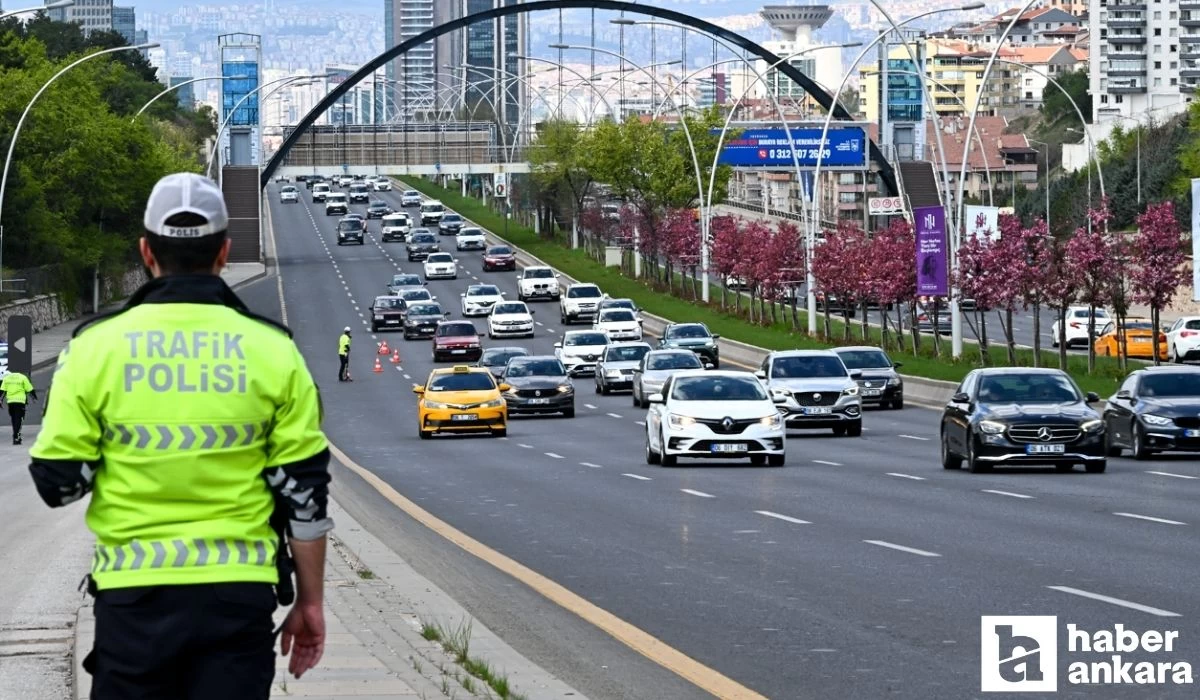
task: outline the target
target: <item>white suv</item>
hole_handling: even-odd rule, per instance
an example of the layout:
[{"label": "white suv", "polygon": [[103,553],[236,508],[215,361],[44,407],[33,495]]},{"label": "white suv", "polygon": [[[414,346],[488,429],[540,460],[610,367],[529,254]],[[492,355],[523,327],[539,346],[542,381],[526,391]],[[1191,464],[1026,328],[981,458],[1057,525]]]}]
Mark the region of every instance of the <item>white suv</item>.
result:
[{"label": "white suv", "polygon": [[391,191],[392,188],[390,179],[385,176],[379,175],[370,183],[375,191]]},{"label": "white suv", "polygon": [[405,190],[401,197],[401,207],[419,206],[421,203],[421,196],[419,192],[415,190]]},{"label": "white suv", "polygon": [[600,302],[606,297],[597,285],[589,283],[570,284],[560,302],[560,320],[564,325],[581,321],[592,321],[598,316]]},{"label": "white suv", "polygon": [[[1088,345],[1089,306],[1072,306],[1067,309],[1065,317],[1066,321],[1065,343],[1068,348],[1077,344]],[[1094,325],[1094,332],[1097,339],[1102,333],[1102,329],[1112,319],[1106,309],[1098,308],[1095,310]],[[1056,319],[1051,328],[1052,346],[1057,348],[1059,340],[1059,323]]]},{"label": "white suv", "polygon": [[862,431],[862,399],[857,381],[863,372],[848,370],[839,356],[830,350],[794,350],[773,352],[768,355],[755,375],[762,380],[782,414],[787,429],[831,429],[836,436],[860,437]]},{"label": "white suv", "polygon": [[1187,316],[1179,319],[1172,325],[1167,333],[1168,357],[1179,363],[1200,360],[1200,316]]},{"label": "white suv", "polygon": [[518,300],[525,301],[540,298],[556,300],[560,298],[561,292],[558,276],[551,268],[542,266],[525,267],[518,281]]}]

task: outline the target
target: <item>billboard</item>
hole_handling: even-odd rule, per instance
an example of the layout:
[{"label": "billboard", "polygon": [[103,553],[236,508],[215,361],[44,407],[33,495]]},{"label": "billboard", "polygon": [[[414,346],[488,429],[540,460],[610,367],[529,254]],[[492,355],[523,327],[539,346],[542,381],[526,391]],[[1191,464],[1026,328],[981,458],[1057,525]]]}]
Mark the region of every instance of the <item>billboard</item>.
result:
[{"label": "billboard", "polygon": [[1193,254],[1193,301],[1200,301],[1200,178],[1191,179],[1192,210],[1191,225],[1191,231]]},{"label": "billboard", "polygon": [[736,138],[728,140],[724,145],[719,160],[719,164],[744,167],[751,166],[785,168],[794,168],[792,149],[796,150],[796,159],[801,167],[816,168],[819,155],[822,167],[863,169],[867,168],[868,142],[864,128],[860,126],[839,126],[828,129],[825,141],[821,142],[821,128],[809,127],[791,129],[792,140],[789,142],[787,130],[780,128],[746,129]]},{"label": "billboard", "polygon": [[945,231],[945,211],[941,205],[914,208],[913,213],[916,232],[916,258],[917,288],[916,292],[918,296],[947,296],[948,290],[947,249]]}]

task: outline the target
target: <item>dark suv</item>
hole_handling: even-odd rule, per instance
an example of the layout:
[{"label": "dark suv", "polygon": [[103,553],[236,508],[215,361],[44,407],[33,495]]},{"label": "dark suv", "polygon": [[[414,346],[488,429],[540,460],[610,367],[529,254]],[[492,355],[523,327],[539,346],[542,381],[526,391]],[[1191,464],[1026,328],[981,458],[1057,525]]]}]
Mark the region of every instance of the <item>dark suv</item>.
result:
[{"label": "dark suv", "polygon": [[712,364],[713,368],[719,368],[720,364],[718,341],[720,336],[711,333],[703,323],[677,323],[667,325],[658,346],[661,349],[685,349],[693,351],[705,361]]},{"label": "dark suv", "polygon": [[338,221],[337,238],[337,242],[338,246],[350,243],[365,245],[363,227],[361,221],[356,218],[347,218]]},{"label": "dark suv", "polygon": [[447,212],[443,215],[438,225],[438,232],[442,235],[456,235],[460,229],[464,226],[464,220],[461,215]]},{"label": "dark suv", "polygon": [[440,246],[436,236],[431,233],[415,233],[410,236],[406,248],[408,260],[411,262],[416,261],[423,261],[432,253],[439,252]]}]

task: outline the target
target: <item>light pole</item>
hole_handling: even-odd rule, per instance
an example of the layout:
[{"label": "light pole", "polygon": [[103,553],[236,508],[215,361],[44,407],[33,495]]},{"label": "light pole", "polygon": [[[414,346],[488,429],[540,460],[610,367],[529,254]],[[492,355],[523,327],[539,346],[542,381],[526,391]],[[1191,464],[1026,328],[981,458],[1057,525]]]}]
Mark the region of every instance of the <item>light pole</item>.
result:
[{"label": "light pole", "polygon": [[24,123],[34,105],[44,92],[60,77],[73,68],[84,62],[103,55],[135,50],[143,50],[158,47],[158,42],[134,46],[122,46],[101,50],[84,56],[74,61],[58,71],[41,86],[27,104],[19,119],[10,139],[9,147],[3,168],[3,173],[0,177],[0,291],[3,291],[3,207],[8,175],[17,141]]},{"label": "light pole", "polygon": [[149,107],[159,99],[172,92],[185,86],[204,81],[219,80],[247,79],[252,76],[209,76],[205,77],[194,78],[169,87],[163,90],[147,101],[131,119],[131,123],[136,121]]},{"label": "light pole", "polygon": [[0,11],[0,20],[19,15],[28,14],[54,9],[60,9],[75,5],[75,0],[60,0],[60,1],[45,5],[9,11]]},{"label": "light pole", "polygon": [[[561,70],[565,70],[577,76],[581,81],[594,86],[593,82],[574,69],[570,67],[553,60],[527,55],[519,55],[514,57],[519,60],[540,62],[548,64]],[[597,91],[598,96],[598,100],[602,101],[608,109],[610,114],[613,113],[612,106],[603,95]],[[591,115],[594,115],[594,105],[589,116],[589,124],[591,121]],[[579,47],[592,51],[594,47]],[[561,107],[559,112],[561,116]]]},{"label": "light pole", "polygon": [[[1044,165],[1046,181],[1045,184],[1045,220],[1048,233],[1050,230],[1050,174],[1049,143],[1040,141],[1026,137],[1027,141],[1040,145],[1045,147],[1045,154]],[[1015,171],[1012,177],[1016,177]]]}]

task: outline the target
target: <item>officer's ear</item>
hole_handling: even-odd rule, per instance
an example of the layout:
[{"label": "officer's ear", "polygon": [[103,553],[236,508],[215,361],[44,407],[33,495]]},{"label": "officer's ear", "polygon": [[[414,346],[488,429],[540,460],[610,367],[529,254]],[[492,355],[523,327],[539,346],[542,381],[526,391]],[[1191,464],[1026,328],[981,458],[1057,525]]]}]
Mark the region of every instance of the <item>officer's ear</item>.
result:
[{"label": "officer's ear", "polygon": [[226,237],[219,251],[214,264],[214,271],[217,275],[225,268],[227,264],[232,242],[230,238]]},{"label": "officer's ear", "polygon": [[139,239],[138,246],[145,267],[150,270],[151,274],[155,277],[159,276],[160,272],[157,261],[151,249],[147,238],[144,236]]}]

